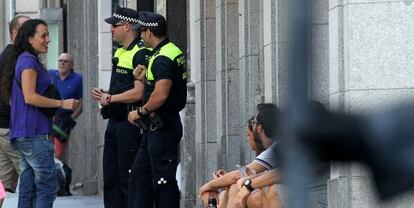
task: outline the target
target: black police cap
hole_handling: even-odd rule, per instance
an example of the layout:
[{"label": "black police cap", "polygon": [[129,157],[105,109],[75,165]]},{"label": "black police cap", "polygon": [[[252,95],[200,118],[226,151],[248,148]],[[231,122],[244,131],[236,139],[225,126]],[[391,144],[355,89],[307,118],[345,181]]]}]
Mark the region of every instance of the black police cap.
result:
[{"label": "black police cap", "polygon": [[126,21],[134,24],[138,22],[138,18],[139,18],[138,12],[134,10],[129,8],[117,7],[116,8],[112,16],[105,19],[104,21],[110,24],[115,24],[121,21]]},{"label": "black police cap", "polygon": [[138,22],[137,24],[133,26],[133,30],[138,31],[141,29],[139,28],[149,28],[166,27],[166,21],[164,17],[164,16],[161,15],[156,13],[150,12],[139,12],[139,17]]}]

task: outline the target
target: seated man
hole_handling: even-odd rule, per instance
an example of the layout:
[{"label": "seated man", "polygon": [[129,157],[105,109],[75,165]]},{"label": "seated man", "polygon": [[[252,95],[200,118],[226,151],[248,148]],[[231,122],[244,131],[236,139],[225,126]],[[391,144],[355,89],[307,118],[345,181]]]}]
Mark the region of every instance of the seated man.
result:
[{"label": "seated man", "polygon": [[[250,207],[248,208],[256,207],[260,207],[264,208],[269,207],[281,207],[279,198],[276,189],[276,184],[280,184],[282,181],[281,172],[277,168],[272,170],[250,176],[244,177],[238,180],[237,185],[239,191],[235,200],[235,207]],[[329,178],[329,172],[327,175],[325,170],[329,170],[325,163],[318,162],[314,168],[310,169],[314,176],[309,186],[308,192],[309,198],[308,206],[312,208],[327,208],[327,181]],[[262,190],[268,188],[268,193],[263,193]],[[229,197],[235,197],[233,195]]]},{"label": "seated man", "polygon": [[[282,181],[281,173],[279,169],[273,169],[273,170],[250,176],[244,177],[238,180],[237,184],[240,191],[237,194],[234,207],[255,207],[278,207],[280,206],[276,190],[276,184],[280,184]],[[317,162],[309,170],[314,176],[312,182],[310,182],[308,191],[309,197],[308,206],[314,208],[327,208],[327,181],[329,178],[329,163]],[[309,101],[312,110],[316,112],[324,112],[326,111],[322,104],[316,101]],[[269,190],[266,194],[256,190],[269,187]]]},{"label": "seated man", "polygon": [[[260,147],[258,148],[255,141],[254,142],[253,131],[253,121],[255,117],[251,117],[247,122],[246,136],[247,142],[249,145],[252,151],[254,151],[256,155],[257,156],[264,151],[264,149]],[[223,204],[227,204],[228,194],[227,190],[225,190],[220,193],[219,202]],[[220,177],[226,174],[227,173],[225,170],[221,169],[213,173],[213,177],[216,178]],[[213,192],[212,195],[215,195],[215,192]]]},{"label": "seated man", "polygon": [[[276,146],[278,142],[274,142],[271,138],[275,138],[279,117],[280,113],[278,108],[273,104],[259,104],[257,107],[257,113],[255,117],[252,121],[253,131],[253,137],[257,149],[265,149],[255,160],[246,166],[247,174],[261,173],[279,166],[279,162],[274,159],[272,153],[269,151]],[[199,193],[205,206],[207,206],[208,198],[212,192],[216,192],[221,189],[230,187],[228,194],[228,202],[225,198],[220,204],[220,207],[234,207],[236,197],[230,197],[233,196],[237,196],[239,188],[236,183],[241,177],[239,170],[235,170],[214,179],[205,184],[200,188]]]}]

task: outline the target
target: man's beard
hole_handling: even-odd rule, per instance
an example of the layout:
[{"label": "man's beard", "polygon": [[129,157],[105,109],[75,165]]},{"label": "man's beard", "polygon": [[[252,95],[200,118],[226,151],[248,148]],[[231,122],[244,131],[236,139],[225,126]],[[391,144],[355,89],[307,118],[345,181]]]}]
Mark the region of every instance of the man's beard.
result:
[{"label": "man's beard", "polygon": [[259,154],[265,150],[262,139],[261,139],[259,134],[258,134],[257,130],[253,129],[253,138],[256,145],[257,151]]}]

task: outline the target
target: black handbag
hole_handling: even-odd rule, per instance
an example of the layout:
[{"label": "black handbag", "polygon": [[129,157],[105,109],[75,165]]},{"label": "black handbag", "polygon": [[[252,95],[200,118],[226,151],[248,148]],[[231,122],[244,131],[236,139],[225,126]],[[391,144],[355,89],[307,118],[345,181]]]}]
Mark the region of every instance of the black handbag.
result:
[{"label": "black handbag", "polygon": [[[46,90],[42,93],[42,96],[52,99],[61,100],[61,97],[59,92],[53,84],[50,84]],[[58,108],[51,107],[53,108],[41,107],[37,107],[39,111],[43,113],[46,117],[51,118],[53,117],[58,109]],[[22,90],[21,82],[20,82],[16,80],[20,89]]]},{"label": "black handbag", "polygon": [[[52,99],[61,100],[61,97],[59,92],[53,84],[50,84],[43,94],[41,95],[43,96]],[[58,109],[59,108],[36,107],[40,110],[39,111],[46,115],[46,117],[51,118],[53,117]]]}]

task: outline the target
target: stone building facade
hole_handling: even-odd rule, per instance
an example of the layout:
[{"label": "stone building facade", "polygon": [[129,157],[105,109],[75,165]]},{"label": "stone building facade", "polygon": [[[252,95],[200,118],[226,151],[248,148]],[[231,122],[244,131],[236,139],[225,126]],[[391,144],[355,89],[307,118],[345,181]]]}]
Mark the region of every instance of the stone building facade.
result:
[{"label": "stone building facade", "polygon": [[[289,71],[287,50],[291,43],[288,32],[289,22],[287,11],[288,0],[194,0],[188,1],[190,37],[189,54],[192,83],[195,91],[194,108],[189,112],[194,122],[187,122],[196,128],[186,133],[194,133],[195,144],[190,144],[196,149],[184,148],[182,160],[193,160],[193,172],[188,173],[187,180],[195,179],[196,188],[212,177],[211,173],[218,168],[233,169],[235,164],[244,164],[251,160],[253,156],[245,144],[245,122],[255,110],[255,105],[261,102],[272,102],[282,105],[287,98],[288,87],[287,76]],[[412,58],[414,51],[410,44],[413,40],[413,1],[353,0],[314,0],[309,2],[310,8],[309,23],[309,97],[319,101],[330,109],[344,112],[363,113],[382,110],[402,101],[414,97],[413,88],[414,62]],[[347,163],[345,164],[332,164],[328,192],[329,207],[409,207],[413,200],[412,194],[403,195],[389,202],[380,203],[373,190],[369,171],[361,164]]]},{"label": "stone building facade", "polygon": [[[185,132],[181,146],[181,157],[182,207],[200,207],[197,191],[201,184],[210,179],[213,171],[219,168],[230,170],[237,164],[246,164],[254,158],[245,141],[246,120],[252,116],[258,103],[271,102],[282,105],[288,96],[287,76],[289,71],[287,50],[291,43],[286,29],[290,26],[287,11],[288,0],[182,0],[178,1],[154,0],[144,1],[121,0],[117,1],[97,0],[92,1],[74,0],[8,0],[0,2],[0,47],[8,43],[7,24],[14,13],[25,14],[35,17],[49,18],[51,22],[58,24],[65,33],[57,39],[57,52],[67,51],[74,54],[76,69],[84,75],[84,112],[80,117],[69,147],[68,160],[74,171],[74,183],[86,194],[97,193],[102,190],[102,153],[105,122],[98,115],[99,106],[89,100],[89,90],[94,86],[107,87],[109,83],[112,49],[110,27],[102,20],[112,13],[113,2],[133,8],[140,7],[143,2],[151,2],[154,10],[165,14],[169,22],[171,38],[187,51],[189,78],[189,97],[187,106],[182,115],[185,126]],[[413,0],[312,0],[310,4],[309,26],[309,97],[319,101],[332,110],[360,113],[376,111],[393,105],[405,99],[414,97],[414,69],[413,48],[410,44],[414,41],[414,7]],[[330,208],[377,207],[410,207],[413,202],[412,194],[407,194],[386,203],[380,203],[373,192],[369,171],[364,166],[355,163],[331,164],[328,199]]]}]

